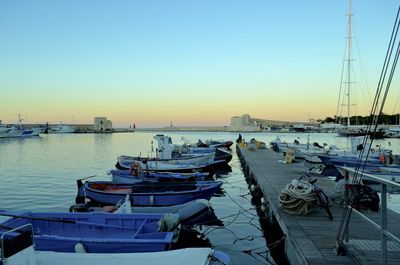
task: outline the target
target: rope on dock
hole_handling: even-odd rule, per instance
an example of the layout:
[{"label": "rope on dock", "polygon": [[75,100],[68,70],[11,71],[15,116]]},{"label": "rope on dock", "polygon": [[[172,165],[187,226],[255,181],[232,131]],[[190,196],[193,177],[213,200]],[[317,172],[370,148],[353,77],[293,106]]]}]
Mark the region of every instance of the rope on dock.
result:
[{"label": "rope on dock", "polygon": [[317,196],[313,190],[313,186],[309,182],[301,180],[294,180],[288,184],[286,186],[282,191],[278,198],[281,206],[285,212],[291,214],[302,215],[306,215],[311,212],[316,204],[317,200]]}]

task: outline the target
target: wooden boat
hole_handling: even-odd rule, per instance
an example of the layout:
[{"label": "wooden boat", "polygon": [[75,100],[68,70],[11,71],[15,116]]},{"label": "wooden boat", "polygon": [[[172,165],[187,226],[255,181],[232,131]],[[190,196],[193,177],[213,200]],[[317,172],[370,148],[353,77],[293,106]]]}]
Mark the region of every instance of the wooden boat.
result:
[{"label": "wooden boat", "polygon": [[144,172],[141,168],[133,168],[130,170],[110,170],[109,173],[112,177],[112,183],[135,183],[143,181],[164,182],[178,182],[199,181],[204,180],[211,174],[202,172],[187,173],[165,172]]},{"label": "wooden boat", "polygon": [[[215,160],[217,161],[224,160],[224,163],[229,163],[233,156],[228,151],[221,149],[216,146],[200,146],[191,144],[185,137],[181,138],[187,142],[182,145],[173,144],[170,136],[159,134],[153,137],[157,142],[158,146],[157,153],[157,157],[161,159],[167,159],[183,157],[188,156],[199,155],[211,153],[215,153]],[[230,140],[230,144],[226,143],[229,147],[232,143]]]},{"label": "wooden boat", "polygon": [[184,265],[188,264],[197,265],[215,265],[224,264],[228,265],[232,264],[229,256],[225,253],[208,248],[187,248],[174,250],[153,252],[129,253],[87,253],[87,249],[83,243],[77,243],[74,248],[74,253],[42,250],[38,250],[36,240],[32,240],[32,231],[29,231],[29,227],[24,226],[16,228],[16,231],[9,230],[0,234],[1,238],[0,244],[5,248],[1,251],[0,263],[4,265],[56,265],[108,265],[112,264],[127,265],[136,264],[159,265],[161,260],[163,265]]},{"label": "wooden boat", "polygon": [[203,169],[207,167],[215,167],[225,165],[231,161],[232,155],[228,151],[217,148],[199,147],[193,147],[189,145],[174,145],[170,137],[163,135],[157,135],[153,137],[158,143],[156,158],[148,158],[129,156],[124,155],[119,157],[116,166],[119,169],[130,169],[132,162],[139,162],[143,164],[144,169],[156,171],[172,171],[187,172],[193,170]]},{"label": "wooden boat", "polygon": [[139,252],[160,251],[169,250],[173,244],[174,232],[158,232],[159,227],[158,222],[163,218],[163,214],[111,214],[98,212],[94,213],[49,213],[19,212],[15,213],[11,212],[0,211],[0,216],[13,217],[0,224],[0,231],[14,228],[28,224],[32,226],[35,244],[37,250],[46,251],[69,252],[75,252],[75,246],[79,243],[83,245],[87,252],[94,253],[124,253]]},{"label": "wooden boat", "polygon": [[228,141],[222,140],[219,141],[210,139],[203,142],[200,138],[197,143],[193,144],[194,146],[201,147],[206,147],[219,148],[223,148],[230,149],[233,143],[233,141],[229,140]]},{"label": "wooden boat", "polygon": [[188,225],[203,224],[214,225],[220,223],[214,212],[214,210],[212,209],[209,201],[205,199],[199,199],[195,200],[182,204],[167,206],[132,206],[129,200],[129,195],[127,195],[123,204],[119,205],[111,206],[95,207],[91,207],[87,204],[75,204],[70,207],[70,212],[97,212],[120,213],[153,213],[164,214],[168,213],[177,215],[179,218],[179,223],[183,225]]},{"label": "wooden boat", "polygon": [[139,163],[143,169],[147,171],[168,172],[187,172],[204,171],[208,171],[216,164],[222,162],[212,160],[211,162],[203,163],[193,163],[189,162],[190,158],[174,159],[164,159],[164,160],[152,158],[145,158],[126,156],[119,156],[116,168],[124,170],[130,169],[133,163]]},{"label": "wooden boat", "polygon": [[222,182],[216,181],[200,181],[192,183],[180,183],[152,182],[144,181],[132,184],[122,183],[115,183],[104,181],[82,183],[82,180],[77,180],[78,190],[78,194],[76,199],[76,203],[81,203],[85,201],[85,198],[90,199],[92,204],[109,205],[114,205],[125,200],[125,196],[129,193],[132,206],[165,206],[181,204],[197,199],[205,199],[209,200],[215,193],[221,192],[221,188]]}]

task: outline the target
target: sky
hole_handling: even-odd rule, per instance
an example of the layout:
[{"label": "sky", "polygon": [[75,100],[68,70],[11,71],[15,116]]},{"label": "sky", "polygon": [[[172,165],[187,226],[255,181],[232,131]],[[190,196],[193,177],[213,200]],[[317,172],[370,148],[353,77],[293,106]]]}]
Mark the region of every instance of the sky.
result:
[{"label": "sky", "polygon": [[[107,0],[1,0],[0,5],[0,119],[5,123],[16,122],[19,112],[26,123],[93,123],[93,117],[105,116],[113,122],[114,127],[127,127],[134,124],[138,127],[164,127],[172,123],[176,126],[217,126],[230,125],[230,117],[247,113],[256,118],[294,121],[298,122],[334,116],[337,112],[341,75],[346,41],[348,0],[279,0],[179,0]],[[393,0],[353,0],[353,54],[354,88],[352,115],[368,115],[375,92],[399,3]],[[396,103],[399,96],[399,79],[396,73],[385,109],[387,114],[400,113],[400,107]]]}]

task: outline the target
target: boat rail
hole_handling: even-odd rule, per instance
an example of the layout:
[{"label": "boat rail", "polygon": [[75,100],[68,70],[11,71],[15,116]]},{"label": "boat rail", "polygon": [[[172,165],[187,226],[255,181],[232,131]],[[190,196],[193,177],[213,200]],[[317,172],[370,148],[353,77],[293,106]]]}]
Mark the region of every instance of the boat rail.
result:
[{"label": "boat rail", "polygon": [[[375,222],[371,219],[359,211],[355,209],[349,204],[348,200],[346,200],[346,207],[360,216],[364,220],[373,226],[377,230],[380,232],[381,248],[381,265],[387,265],[388,238],[400,244],[400,238],[392,234],[387,228],[387,201],[388,187],[395,191],[400,191],[400,183],[378,177],[372,174],[367,173],[363,172],[362,175],[373,181],[377,182],[381,187],[381,208],[380,221],[381,225]],[[349,247],[349,230],[348,226],[344,230],[341,236],[338,237],[338,245],[346,247],[347,244]],[[347,167],[342,167],[348,172],[356,173],[355,169]],[[346,178],[346,182],[348,182],[348,178]]]},{"label": "boat rail", "polygon": [[4,261],[6,258],[5,259],[4,242],[5,236],[13,232],[19,232],[23,229],[29,227],[31,232],[31,241],[34,246],[33,227],[31,223],[28,223],[21,226],[11,229],[8,230],[4,232],[0,235],[0,242],[1,252],[0,261]]}]

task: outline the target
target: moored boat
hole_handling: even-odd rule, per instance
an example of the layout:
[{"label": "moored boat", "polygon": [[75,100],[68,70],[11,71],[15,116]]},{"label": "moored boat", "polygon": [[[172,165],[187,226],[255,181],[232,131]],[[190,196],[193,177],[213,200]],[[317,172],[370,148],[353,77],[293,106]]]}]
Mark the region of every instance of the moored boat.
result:
[{"label": "moored boat", "polygon": [[137,206],[166,206],[185,203],[197,199],[205,199],[209,200],[215,193],[220,193],[222,182],[216,181],[201,181],[193,183],[169,183],[151,182],[145,181],[131,184],[115,183],[104,181],[82,183],[82,180],[77,180],[78,192],[76,200],[76,203],[81,203],[85,201],[85,198],[90,199],[92,204],[109,205],[114,205],[125,200],[125,197],[128,193],[132,205]]},{"label": "moored boat", "polygon": [[222,140],[219,141],[210,139],[203,142],[200,138],[196,144],[193,144],[198,147],[203,147],[222,148],[230,149],[233,143],[233,141],[229,140],[228,141]]},{"label": "moored boat", "polygon": [[120,169],[125,170],[131,169],[133,163],[138,163],[145,171],[166,172],[190,172],[203,171],[210,172],[215,164],[221,161],[214,161],[207,163],[194,164],[190,163],[186,163],[185,159],[170,159],[164,160],[156,159],[140,158],[125,156],[120,156],[116,165],[116,168]]},{"label": "moored boat", "polygon": [[188,264],[197,265],[217,265],[221,264],[228,265],[232,264],[229,256],[223,252],[217,251],[207,247],[199,248],[186,248],[174,250],[150,252],[130,253],[121,253],[117,252],[113,253],[87,253],[88,250],[84,243],[79,242],[74,245],[74,253],[50,250],[39,250],[36,241],[35,231],[30,230],[30,225],[26,225],[6,230],[0,234],[0,243],[3,248],[1,252],[0,263],[4,265],[52,265],[56,264],[61,265],[108,265],[112,264],[127,265],[136,264],[159,265],[161,260],[164,265],[184,265]]},{"label": "moored boat", "polygon": [[76,128],[75,127],[70,125],[61,124],[54,127],[51,127],[48,131],[48,133],[74,133],[76,132]]},{"label": "moored boat", "polygon": [[[159,265],[161,260],[164,265],[190,264],[195,265],[217,265],[221,264],[228,265],[232,264],[230,257],[225,253],[208,247],[196,248],[185,248],[173,250],[149,252],[118,252],[117,248],[115,252],[106,252],[94,253],[90,252],[86,243],[87,238],[83,238],[82,242],[77,242],[74,246],[72,251],[68,252],[60,251],[56,248],[59,244],[48,244],[48,250],[41,250],[37,243],[38,233],[32,224],[26,223],[25,225],[10,227],[3,226],[0,235],[0,244],[1,248],[0,255],[0,264],[7,265],[51,265],[55,264],[62,265],[78,265],[82,264],[91,265],[108,265],[112,264],[127,265],[136,264]],[[146,238],[140,241],[145,242]],[[101,230],[97,233],[101,234]]]},{"label": "moored boat", "polygon": [[139,165],[137,168],[133,168],[130,170],[111,170],[108,172],[112,177],[112,183],[135,183],[143,181],[166,182],[177,182],[200,181],[205,180],[211,174],[203,172],[184,173],[168,172],[144,172],[142,168]]},{"label": "moored boat", "polygon": [[366,165],[371,166],[383,166],[384,162],[377,157],[369,157],[368,159],[364,158],[363,157],[364,162],[360,162],[359,158],[355,156],[336,156],[318,155],[318,156],[322,161],[325,165],[344,166],[356,166],[361,164],[362,163],[366,163]]},{"label": "moored boat", "polygon": [[0,216],[12,217],[0,224],[0,231],[17,227],[28,224],[32,226],[36,249],[46,251],[71,252],[75,252],[75,247],[77,243],[82,244],[88,253],[125,253],[138,252],[161,251],[167,250],[171,248],[174,236],[174,231],[158,232],[159,227],[157,223],[164,217],[160,214],[119,214],[97,213],[59,213],[13,212],[0,211]]},{"label": "moored boat", "polygon": [[195,200],[182,204],[173,205],[169,206],[132,206],[129,199],[129,195],[126,195],[125,201],[120,205],[110,206],[96,207],[92,207],[87,204],[75,204],[70,207],[70,212],[97,212],[120,213],[152,213],[165,214],[167,213],[176,215],[179,217],[179,221],[182,225],[186,225],[201,224],[205,221],[210,224],[210,220],[216,220],[217,218],[211,206],[209,201],[205,199],[199,199]]}]

